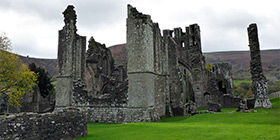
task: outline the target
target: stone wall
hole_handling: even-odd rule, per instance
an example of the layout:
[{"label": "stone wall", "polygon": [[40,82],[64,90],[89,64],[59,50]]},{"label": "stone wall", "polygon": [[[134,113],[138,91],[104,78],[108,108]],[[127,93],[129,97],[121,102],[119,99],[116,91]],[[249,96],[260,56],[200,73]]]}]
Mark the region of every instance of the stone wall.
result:
[{"label": "stone wall", "polygon": [[214,63],[212,66],[212,71],[214,72],[217,83],[217,85],[220,91],[224,93],[222,94],[228,94],[233,95],[233,90],[232,92],[233,87],[232,72],[232,65],[229,63]]},{"label": "stone wall", "polygon": [[[132,6],[128,5],[127,26],[127,51],[128,61],[127,65],[128,83],[128,107],[133,108],[141,108],[147,111],[151,108],[155,108],[156,96],[156,81],[157,75],[156,71],[160,71],[160,69],[155,63],[155,59],[159,61],[155,56],[155,44],[157,44],[156,40],[154,37],[154,24],[150,16],[143,14],[139,12]],[[159,116],[159,112],[153,112],[152,116],[156,115]]]},{"label": "stone wall", "polygon": [[23,113],[15,114],[7,116],[0,116],[0,140],[16,139],[25,140],[39,140],[48,139],[53,140],[68,139],[72,139],[85,136],[87,135],[87,127],[86,112],[82,111],[72,110],[65,110],[63,111],[58,111],[50,113],[41,114],[33,113]]},{"label": "stone wall", "polygon": [[[128,4],[127,27],[127,63],[123,66],[115,66],[110,50],[106,48],[105,44],[98,43],[92,37],[89,41],[89,47],[85,58],[84,56],[85,48],[83,43],[85,38],[76,34],[76,15],[73,6],[68,6],[63,13],[65,18],[65,25],[59,33],[59,48],[58,52],[59,68],[59,75],[57,79],[57,97],[56,108],[59,109],[70,105],[78,107],[87,111],[89,121],[98,122],[112,122],[116,123],[150,121],[157,121],[160,117],[171,116],[185,116],[185,104],[190,101],[196,102],[198,107],[202,108],[208,106],[204,99],[211,92],[207,93],[209,80],[205,67],[205,61],[201,49],[200,28],[197,24],[193,24],[187,27],[184,33],[180,27],[173,30],[164,30],[162,36],[158,23],[153,22],[150,15],[143,14],[133,7]],[[218,87],[216,85],[216,79],[214,79],[215,90],[212,95],[216,94],[211,101],[215,101],[215,103],[220,103]]]},{"label": "stone wall", "polygon": [[226,94],[228,95],[223,95],[222,102],[222,107],[225,108],[237,108],[239,105],[241,99],[237,97],[235,97],[231,95],[230,95]]},{"label": "stone wall", "polygon": [[193,80],[193,89],[195,93],[195,101],[198,108],[203,108],[207,106],[207,105],[204,101],[204,95],[207,89],[207,78],[205,66],[205,59],[203,55],[202,54],[201,46],[200,27],[196,24],[194,24],[189,26],[189,62],[192,70]]},{"label": "stone wall", "polygon": [[86,75],[85,80],[87,87],[88,94],[94,96],[102,96],[102,95],[110,93],[112,88],[119,83],[123,81],[126,74],[121,73],[122,69],[115,69],[114,66],[114,61],[112,57],[111,52],[105,45],[95,41],[93,37],[91,37],[89,41],[86,60]]},{"label": "stone wall", "polygon": [[90,122],[94,122],[113,123],[122,123],[141,122],[153,122],[158,121],[160,120],[159,116],[156,112],[155,108],[140,108],[122,107],[118,107],[109,106],[105,107],[98,107],[86,108],[86,109],[88,112],[88,121]]},{"label": "stone wall", "polygon": [[280,96],[280,91],[272,93],[269,95],[269,98],[279,98]]}]

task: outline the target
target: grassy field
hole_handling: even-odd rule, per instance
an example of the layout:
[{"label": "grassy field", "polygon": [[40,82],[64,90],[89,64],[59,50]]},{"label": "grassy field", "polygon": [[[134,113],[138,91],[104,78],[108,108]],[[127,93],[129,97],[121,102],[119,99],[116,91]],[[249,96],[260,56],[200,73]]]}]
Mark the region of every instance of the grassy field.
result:
[{"label": "grassy field", "polygon": [[235,86],[241,85],[239,84],[243,82],[251,84],[252,82],[252,80],[233,80],[234,87]]},{"label": "grassy field", "polygon": [[273,109],[256,109],[258,113],[238,113],[236,112],[232,113],[233,109],[226,109],[223,111],[231,111],[231,113],[221,112],[223,113],[209,114],[201,114],[190,117],[180,117],[166,118],[161,120],[161,122],[145,123],[114,124],[94,123],[88,123],[88,136],[77,139],[80,140],[280,140],[280,98],[275,98],[270,100],[273,104]]}]

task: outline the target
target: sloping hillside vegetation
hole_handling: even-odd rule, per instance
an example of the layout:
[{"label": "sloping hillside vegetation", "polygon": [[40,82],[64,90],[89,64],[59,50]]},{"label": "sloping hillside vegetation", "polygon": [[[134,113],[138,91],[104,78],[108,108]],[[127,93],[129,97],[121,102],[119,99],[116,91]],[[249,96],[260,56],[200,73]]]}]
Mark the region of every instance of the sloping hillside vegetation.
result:
[{"label": "sloping hillside vegetation", "polygon": [[[240,77],[245,77],[246,79],[250,78],[250,52],[248,51],[232,51],[230,52],[221,52],[205,53],[204,55],[206,58],[206,62],[209,63],[228,62],[232,63],[232,65],[233,75],[238,79],[242,78]],[[279,79],[280,81],[280,51],[279,49],[277,50],[265,50],[261,51],[262,61],[263,70],[265,75],[269,78],[274,79]]]}]

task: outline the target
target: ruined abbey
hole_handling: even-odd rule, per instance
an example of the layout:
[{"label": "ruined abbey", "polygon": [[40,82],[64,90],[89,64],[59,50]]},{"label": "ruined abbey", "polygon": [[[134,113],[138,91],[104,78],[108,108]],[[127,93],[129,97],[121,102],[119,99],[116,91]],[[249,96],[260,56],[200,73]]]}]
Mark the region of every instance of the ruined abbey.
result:
[{"label": "ruined abbey", "polygon": [[115,64],[110,50],[105,45],[98,42],[91,37],[88,43],[88,50],[86,50],[86,38],[77,34],[76,20],[77,16],[73,6],[68,6],[66,10],[63,12],[65,25],[59,32],[58,59],[59,73],[57,80],[56,109],[60,109],[69,106],[74,106],[87,111],[88,115],[88,120],[94,122],[112,122],[117,123],[151,121],[158,121],[161,117],[168,116],[184,116],[192,113],[195,108],[207,108],[211,111],[220,111],[222,107],[238,107],[240,99],[233,96],[233,85],[231,69],[231,64],[225,63],[212,64],[210,70],[205,68],[205,60],[201,50],[201,41],[199,25],[195,24],[187,26],[183,31],[180,27],[173,30],[164,30],[162,35],[158,23],[153,22],[150,15],[146,15],[139,12],[133,7],[128,4],[127,15],[127,60],[120,65]]},{"label": "ruined abbey", "polygon": [[205,59],[201,50],[200,26],[195,23],[184,28],[175,28],[172,30],[161,30],[158,23],[153,22],[150,15],[146,15],[139,12],[132,6],[128,5],[127,14],[127,38],[126,46],[121,49],[127,57],[121,58],[115,57],[119,54],[112,54],[109,48],[98,42],[92,36],[88,42],[88,50],[86,46],[87,42],[86,37],[78,35],[76,24],[77,16],[73,6],[69,5],[63,13],[65,26],[59,32],[58,55],[58,66],[59,70],[57,78],[56,97],[52,96],[46,98],[42,98],[39,93],[31,94],[24,97],[21,108],[14,108],[8,105],[7,100],[4,96],[0,98],[1,103],[0,114],[6,112],[10,113],[23,112],[38,112],[40,113],[63,109],[69,106],[73,106],[87,111],[87,120],[93,122],[109,122],[118,123],[152,121],[158,121],[161,117],[170,116],[188,116],[196,113],[197,108],[207,109],[210,111],[219,112],[223,108],[239,108],[241,101],[247,104],[245,108],[271,108],[272,106],[267,96],[267,81],[262,72],[261,58],[260,54],[257,29],[256,24],[251,24],[248,28],[249,45],[251,53],[251,58],[252,90],[254,98],[244,100],[233,95],[233,84],[231,67],[231,63],[218,63],[209,65],[206,69]]},{"label": "ruined abbey", "polygon": [[69,5],[63,13],[65,26],[59,32],[58,55],[58,67],[59,71],[57,76],[56,97],[52,96],[45,98],[41,97],[39,92],[35,90],[35,93],[24,96],[21,108],[15,108],[8,105],[6,95],[0,98],[1,105],[0,110],[0,114],[8,113],[29,112],[36,112],[41,113],[56,110],[61,110],[69,106],[73,106],[78,108],[87,112],[87,121],[96,122],[109,122],[118,123],[152,121],[158,121],[161,117],[172,116],[188,116],[198,113],[195,109],[208,109],[208,111],[219,112],[223,108],[239,108],[241,103],[247,104],[245,108],[271,108],[272,106],[267,95],[268,90],[267,85],[267,81],[262,71],[261,59],[258,38],[257,28],[256,24],[251,24],[248,28],[249,47],[251,54],[250,68],[252,77],[252,91],[255,97],[244,100],[240,97],[233,96],[232,67],[230,63],[218,63],[209,65],[206,69],[205,59],[201,50],[200,26],[195,23],[184,28],[175,28],[172,30],[161,30],[158,23],[153,22],[150,15],[146,15],[139,12],[132,6],[128,5],[127,14],[127,39],[126,46],[121,49],[125,56],[124,58],[115,57],[119,54],[112,54],[109,48],[104,44],[99,43],[92,36],[88,42],[88,47],[86,47],[87,41],[86,37],[78,35],[76,24],[77,16],[73,6]]},{"label": "ruined abbey", "polygon": [[[98,42],[92,36],[87,43],[86,37],[78,35],[76,24],[77,16],[73,6],[69,5],[63,13],[65,26],[59,31],[58,54],[58,72],[56,86],[56,95],[51,95],[46,98],[41,96],[38,87],[34,88],[34,94],[25,95],[22,100],[22,108],[15,108],[8,105],[8,98],[6,94],[0,97],[0,115],[8,114],[10,115],[0,118],[0,140],[9,139],[70,139],[87,136],[87,122],[123,123],[138,122],[150,122],[159,121],[162,117],[175,116],[189,116],[199,113],[220,112],[222,108],[236,108],[241,112],[251,112],[247,109],[256,108],[273,108],[268,96],[267,79],[263,74],[257,28],[257,24],[250,24],[247,29],[248,33],[250,53],[251,53],[250,70],[252,78],[252,88],[253,98],[234,97],[233,90],[232,65],[228,63],[205,64],[205,58],[202,53],[200,30],[199,24],[192,24],[184,28],[177,28],[161,31],[158,23],[153,22],[150,15],[143,14],[129,4],[127,8],[127,26],[126,46],[122,48],[126,58],[121,60],[111,53],[110,49]],[[202,109],[208,109],[208,111],[196,111],[197,108]]]}]

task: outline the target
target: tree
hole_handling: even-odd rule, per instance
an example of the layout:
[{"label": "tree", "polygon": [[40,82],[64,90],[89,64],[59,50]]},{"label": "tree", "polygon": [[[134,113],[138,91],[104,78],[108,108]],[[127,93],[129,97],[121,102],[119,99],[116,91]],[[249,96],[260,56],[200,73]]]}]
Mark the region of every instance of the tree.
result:
[{"label": "tree", "polygon": [[252,96],[251,85],[249,83],[245,82],[241,82],[237,87],[235,87],[234,91],[235,95],[237,95],[241,97],[247,97],[245,98],[249,97],[252,97],[253,95]]},{"label": "tree", "polygon": [[54,93],[54,87],[51,83],[51,78],[49,77],[49,73],[45,71],[45,69],[40,67],[36,67],[35,63],[33,63],[29,65],[29,69],[37,74],[38,87],[39,87],[40,92],[41,96],[46,97],[49,95]]},{"label": "tree", "polygon": [[271,80],[273,81],[269,81],[268,84],[268,94],[274,93],[275,92],[280,91],[280,85],[279,87],[280,83],[280,80]]},{"label": "tree", "polygon": [[212,64],[209,63],[205,66],[206,70],[211,71],[212,69]]},{"label": "tree", "polygon": [[36,77],[35,73],[30,71],[19,59],[18,56],[6,51],[11,50],[11,42],[9,38],[4,35],[6,34],[1,34],[0,37],[0,97],[3,93],[8,95],[10,105],[17,107],[21,106],[20,105],[19,100],[22,99],[22,96],[33,91],[33,88],[36,84]]},{"label": "tree", "polygon": [[11,40],[7,37],[5,33],[1,33],[0,36],[0,48],[2,52],[2,50],[6,51],[10,51],[11,49]]}]

